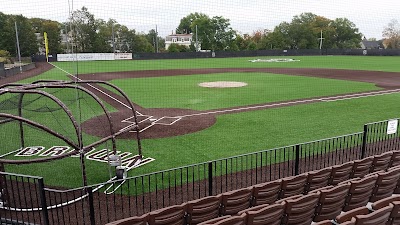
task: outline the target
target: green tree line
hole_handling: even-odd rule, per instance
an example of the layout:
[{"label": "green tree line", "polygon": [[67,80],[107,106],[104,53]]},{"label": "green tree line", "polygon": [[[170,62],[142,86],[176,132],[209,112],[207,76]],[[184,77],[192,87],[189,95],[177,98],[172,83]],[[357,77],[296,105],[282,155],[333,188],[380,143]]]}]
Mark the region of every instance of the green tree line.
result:
[{"label": "green tree line", "polygon": [[[211,17],[203,13],[194,12],[182,18],[176,29],[176,34],[193,34],[192,44],[189,48],[178,44],[171,44],[169,49],[165,49],[165,40],[153,29],[147,33],[139,32],[119,23],[114,19],[105,20],[95,17],[85,6],[72,12],[68,22],[60,22],[38,18],[27,18],[22,15],[8,15],[0,12],[0,50],[4,50],[10,54],[15,56],[17,52],[15,29],[15,23],[17,23],[21,53],[22,57],[38,53],[40,48],[44,51],[43,31],[48,33],[49,49],[51,53],[86,52],[153,52],[160,51],[181,52],[196,51],[194,37],[198,37],[198,42],[203,50],[223,51],[263,50],[272,49],[316,49],[321,47],[325,49],[334,49],[359,48],[362,36],[355,24],[346,18],[331,19],[311,13],[304,13],[294,16],[290,22],[284,21],[272,29],[257,30],[250,34],[242,34],[231,27],[230,20],[221,16]],[[400,48],[400,27],[398,21],[393,19],[383,31],[384,41],[388,48]],[[323,35],[322,47],[320,41],[321,31]]]}]

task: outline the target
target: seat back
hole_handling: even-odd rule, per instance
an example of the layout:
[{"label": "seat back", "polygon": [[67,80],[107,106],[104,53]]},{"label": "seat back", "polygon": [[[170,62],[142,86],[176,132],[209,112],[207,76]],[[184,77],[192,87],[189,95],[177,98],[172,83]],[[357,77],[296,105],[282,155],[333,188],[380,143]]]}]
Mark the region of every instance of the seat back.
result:
[{"label": "seat back", "polygon": [[325,220],[323,221],[318,222],[312,224],[314,225],[332,225],[332,224],[331,220]]},{"label": "seat back", "polygon": [[[400,194],[400,178],[393,193],[396,194]],[[394,166],[396,167],[392,167],[387,170],[389,171],[396,170],[400,170],[400,166]]]},{"label": "seat back", "polygon": [[238,213],[238,212],[248,208],[251,206],[252,194],[253,189],[252,187],[250,188],[245,188],[228,192],[222,194],[222,203],[220,213],[221,211],[221,215],[234,215]]},{"label": "seat back", "polygon": [[331,175],[332,170],[331,166],[320,170],[309,172],[307,176],[307,181],[306,181],[304,193],[308,193],[310,191],[324,187],[328,185],[330,175]]},{"label": "seat back", "polygon": [[350,182],[351,184],[348,195],[346,198],[345,205],[343,209],[343,211],[348,211],[355,208],[359,207],[364,206],[368,203],[377,179],[377,175],[373,175],[375,176],[369,176],[362,179],[351,181]]},{"label": "seat back", "polygon": [[378,200],[383,199],[392,195],[395,190],[397,185],[400,178],[400,168],[393,170],[391,170],[387,172],[378,173],[378,177],[373,191],[370,200],[372,202],[374,202]]},{"label": "seat back", "polygon": [[332,220],[341,213],[343,206],[344,208],[346,198],[348,194],[350,187],[350,183],[346,183],[348,184],[343,184],[333,187],[330,189],[320,190],[320,196],[318,204],[315,210],[315,216],[313,221],[317,222],[325,220]]},{"label": "seat back", "polygon": [[389,167],[393,167],[400,166],[400,150],[396,150],[391,152],[393,153],[391,159],[389,163]]},{"label": "seat back", "polygon": [[311,193],[303,197],[292,200],[292,199],[286,201],[285,213],[283,218],[282,219],[282,224],[293,225],[310,225],[313,219],[315,210],[315,206],[317,205],[319,198],[320,193]]},{"label": "seat back", "polygon": [[184,204],[171,206],[151,212],[149,214],[148,224],[151,225],[182,225],[186,224],[186,218],[185,220],[186,210],[186,203],[184,203]]},{"label": "seat back", "polygon": [[387,152],[380,155],[374,156],[374,158],[370,169],[370,173],[380,171],[386,170],[389,166],[393,153],[394,152]]},{"label": "seat back", "polygon": [[150,216],[147,214],[143,214],[145,215],[139,216],[131,217],[123,219],[108,223],[105,225],[147,225],[148,217]]},{"label": "seat back", "polygon": [[387,206],[391,203],[395,201],[400,201],[400,196],[398,195],[395,195],[388,197],[380,200],[373,203],[372,203],[371,207],[373,210],[377,210]]},{"label": "seat back", "polygon": [[270,204],[276,201],[279,197],[279,193],[281,189],[281,180],[275,180],[277,181],[273,181],[260,184],[253,186],[254,189],[253,192],[254,199],[252,203],[255,206],[259,205]]},{"label": "seat back", "polygon": [[[338,224],[340,224],[344,223],[348,221],[351,221],[357,215],[366,215],[370,213],[369,209],[367,207],[363,206],[361,207],[360,207],[350,210],[346,212],[342,213],[335,218],[335,222]],[[355,220],[352,221],[355,222]]]},{"label": "seat back", "polygon": [[229,216],[226,218],[221,219],[207,222],[200,224],[203,225],[223,225],[246,225],[246,221],[247,215],[245,214],[238,216]]},{"label": "seat back", "polygon": [[393,208],[393,204],[390,204],[390,205],[378,210],[373,212],[366,215],[357,215],[355,216],[356,222],[355,224],[358,225],[385,225],[389,220],[390,215]]},{"label": "seat back", "polygon": [[394,201],[390,204],[393,204],[393,208],[390,216],[391,221],[390,225],[400,225],[400,201]]},{"label": "seat back", "polygon": [[301,194],[304,192],[304,187],[307,180],[307,174],[300,174],[300,175],[288,177],[282,179],[282,183],[281,190],[279,196],[280,199],[296,195]]},{"label": "seat back", "polygon": [[189,201],[187,204],[187,220],[188,224],[196,224],[213,219],[218,217],[220,213],[220,208],[222,200],[222,195],[216,195],[218,196],[213,196],[202,198],[197,200]]},{"label": "seat back", "polygon": [[372,165],[372,164],[374,157],[372,156],[359,160],[355,160],[353,166],[353,168],[350,175],[350,178],[361,178],[368,174]]},{"label": "seat back", "polygon": [[247,225],[279,225],[281,224],[281,220],[284,214],[286,202],[282,202],[281,204],[277,204],[269,205],[263,208],[256,211],[250,211],[246,212],[247,216]]},{"label": "seat back", "polygon": [[332,185],[336,185],[340,183],[349,179],[350,178],[350,174],[353,168],[354,161],[353,161],[342,164],[334,166],[332,167],[332,171],[330,176],[328,184]]}]

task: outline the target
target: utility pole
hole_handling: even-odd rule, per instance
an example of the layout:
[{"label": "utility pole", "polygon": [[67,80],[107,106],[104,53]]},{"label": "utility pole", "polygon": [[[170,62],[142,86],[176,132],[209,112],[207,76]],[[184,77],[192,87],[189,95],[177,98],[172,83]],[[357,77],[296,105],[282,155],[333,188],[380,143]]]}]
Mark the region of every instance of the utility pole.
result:
[{"label": "utility pole", "polygon": [[15,20],[15,29],[16,35],[17,47],[18,53],[19,63],[20,73],[22,73],[21,59],[20,48],[18,34],[17,22]]},{"label": "utility pole", "polygon": [[155,40],[156,44],[155,42],[156,48],[156,52],[157,54],[159,50],[158,47],[158,37],[157,24],[156,27],[155,33],[156,35]]},{"label": "utility pole", "polygon": [[200,51],[199,50],[198,45],[198,28],[197,23],[195,27],[196,31],[196,52]]},{"label": "utility pole", "polygon": [[115,53],[115,40],[114,27],[114,23],[112,23],[112,39],[113,53]]}]

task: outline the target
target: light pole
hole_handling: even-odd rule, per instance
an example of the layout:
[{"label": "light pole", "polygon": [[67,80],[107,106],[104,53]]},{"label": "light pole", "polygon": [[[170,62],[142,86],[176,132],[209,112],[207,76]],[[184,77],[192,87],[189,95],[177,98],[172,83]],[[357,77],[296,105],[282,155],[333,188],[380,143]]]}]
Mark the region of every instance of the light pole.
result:
[{"label": "light pole", "polygon": [[19,41],[18,32],[17,23],[15,20],[15,25],[16,39],[17,45],[18,55],[19,63],[20,73],[22,73],[21,59],[20,48]]},{"label": "light pole", "polygon": [[198,28],[197,23],[195,27],[196,31],[196,52],[200,51],[199,50],[198,45]]}]

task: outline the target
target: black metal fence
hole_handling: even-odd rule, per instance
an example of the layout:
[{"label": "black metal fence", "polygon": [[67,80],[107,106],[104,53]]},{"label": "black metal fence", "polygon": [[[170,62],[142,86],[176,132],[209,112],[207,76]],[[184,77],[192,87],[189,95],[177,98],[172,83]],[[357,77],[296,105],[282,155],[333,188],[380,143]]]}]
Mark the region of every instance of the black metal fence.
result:
[{"label": "black metal fence", "polygon": [[134,177],[68,190],[59,190],[48,188],[44,186],[43,178],[0,172],[0,200],[1,204],[0,215],[2,221],[13,221],[22,224],[26,222],[33,224],[101,224],[136,215],[140,215],[153,210],[172,205],[249,186],[260,183],[323,168],[382,153],[388,151],[398,149],[400,144],[397,119],[366,124],[361,132],[273,149],[216,160],[152,173]]}]

